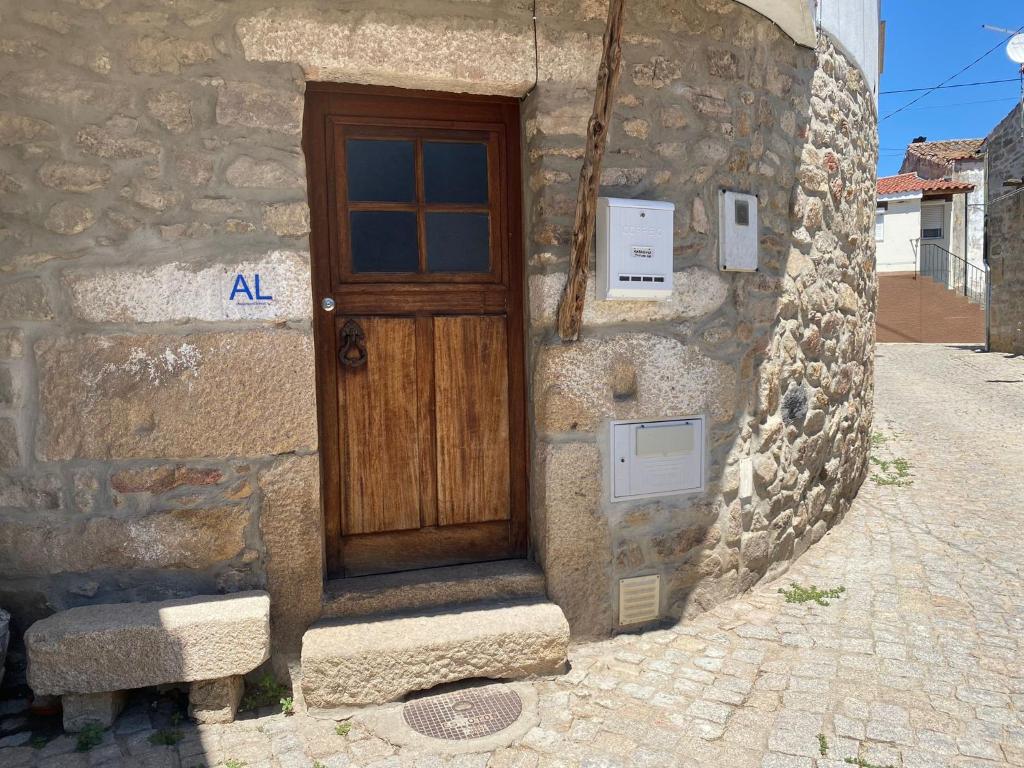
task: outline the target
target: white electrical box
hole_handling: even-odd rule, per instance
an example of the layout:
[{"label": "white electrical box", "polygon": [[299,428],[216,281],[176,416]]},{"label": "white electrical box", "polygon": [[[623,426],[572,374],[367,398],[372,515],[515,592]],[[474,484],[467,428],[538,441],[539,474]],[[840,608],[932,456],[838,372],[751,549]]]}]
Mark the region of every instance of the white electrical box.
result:
[{"label": "white electrical box", "polygon": [[690,418],[640,422],[634,421],[619,421],[611,423],[611,458],[612,464],[611,501],[620,501],[637,498],[690,493],[704,491],[705,449],[703,416]]},{"label": "white electrical box", "polygon": [[671,298],[673,286],[673,230],[674,204],[669,202],[636,200],[598,197],[596,241],[597,263],[597,295],[598,299],[665,300]]},{"label": "white electrical box", "polygon": [[719,196],[719,233],[720,269],[727,271],[741,271],[750,272],[757,271],[759,262],[758,254],[759,246],[758,201],[757,195],[722,190]]}]

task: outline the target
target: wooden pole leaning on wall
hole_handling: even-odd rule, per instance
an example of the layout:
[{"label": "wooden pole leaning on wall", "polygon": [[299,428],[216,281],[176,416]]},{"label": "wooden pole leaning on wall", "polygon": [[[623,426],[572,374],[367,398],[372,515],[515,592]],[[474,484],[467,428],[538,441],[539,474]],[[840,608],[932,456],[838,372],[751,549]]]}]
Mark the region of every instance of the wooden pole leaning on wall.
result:
[{"label": "wooden pole leaning on wall", "polygon": [[585,299],[589,254],[595,225],[596,205],[604,150],[613,107],[614,90],[619,76],[621,61],[621,39],[624,15],[624,0],[610,0],[603,42],[603,53],[598,71],[593,111],[588,123],[585,151],[579,181],[572,238],[569,269],[558,312],[558,330],[562,341],[575,341],[579,336]]}]

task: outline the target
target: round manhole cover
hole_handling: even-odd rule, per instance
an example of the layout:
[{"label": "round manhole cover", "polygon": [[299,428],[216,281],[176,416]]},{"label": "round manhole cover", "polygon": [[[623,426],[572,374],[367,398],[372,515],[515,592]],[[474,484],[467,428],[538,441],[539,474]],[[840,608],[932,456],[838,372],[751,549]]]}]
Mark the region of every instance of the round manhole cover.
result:
[{"label": "round manhole cover", "polygon": [[418,733],[435,738],[451,740],[464,740],[478,738],[494,734],[508,727],[518,719],[522,712],[522,703],[519,696],[511,689],[492,687],[468,689],[411,701],[404,706],[403,715],[405,722]]}]

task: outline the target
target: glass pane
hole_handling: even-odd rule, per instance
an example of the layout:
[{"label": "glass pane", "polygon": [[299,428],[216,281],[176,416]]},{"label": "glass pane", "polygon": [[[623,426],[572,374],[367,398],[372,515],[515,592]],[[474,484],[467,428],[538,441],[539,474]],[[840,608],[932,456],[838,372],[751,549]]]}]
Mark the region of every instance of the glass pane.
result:
[{"label": "glass pane", "polygon": [[427,262],[428,270],[434,272],[489,272],[489,215],[485,213],[445,213],[433,212],[426,215]]},{"label": "glass pane", "polygon": [[481,143],[423,142],[425,201],[429,203],[445,203],[486,204],[488,200],[487,145]]},{"label": "glass pane", "polygon": [[414,163],[414,145],[412,141],[348,139],[346,143],[348,194],[349,201],[390,202],[412,202],[415,198]]},{"label": "glass pane", "polygon": [[352,272],[416,272],[418,268],[418,247],[416,214],[412,212],[372,211],[355,211],[350,213],[352,260]]}]

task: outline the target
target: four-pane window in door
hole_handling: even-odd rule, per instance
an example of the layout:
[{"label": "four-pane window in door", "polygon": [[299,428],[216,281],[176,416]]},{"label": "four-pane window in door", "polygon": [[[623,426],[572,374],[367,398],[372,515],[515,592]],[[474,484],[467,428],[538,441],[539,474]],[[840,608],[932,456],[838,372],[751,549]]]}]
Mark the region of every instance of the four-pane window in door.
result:
[{"label": "four-pane window in door", "polygon": [[496,200],[491,199],[494,170],[489,159],[490,145],[485,135],[476,140],[425,136],[350,136],[345,136],[343,153],[344,175],[339,189],[342,238],[348,230],[348,270],[353,275],[486,274],[492,272]]}]

